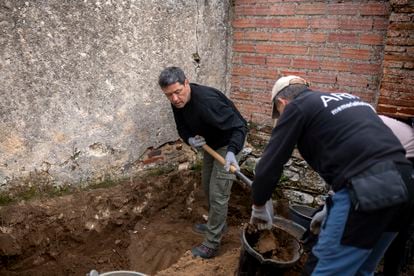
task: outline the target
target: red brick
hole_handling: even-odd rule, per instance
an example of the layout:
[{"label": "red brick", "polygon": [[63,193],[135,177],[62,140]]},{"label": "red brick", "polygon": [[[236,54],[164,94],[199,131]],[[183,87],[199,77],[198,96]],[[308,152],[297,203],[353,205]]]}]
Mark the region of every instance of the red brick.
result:
[{"label": "red brick", "polygon": [[340,3],[338,4],[328,4],[327,9],[327,14],[332,15],[357,15],[359,12],[360,4],[350,3]]},{"label": "red brick", "polygon": [[305,78],[306,79],[311,82],[311,86],[312,88],[312,83],[316,83],[335,84],[336,82],[336,74],[332,74],[331,72],[309,72]]},{"label": "red brick", "polygon": [[302,18],[284,18],[284,19],[280,21],[280,27],[283,28],[307,28],[309,24],[308,19]]},{"label": "red brick", "polygon": [[281,15],[286,16],[291,15],[295,15],[296,11],[296,5],[294,4],[288,4],[282,3],[284,4],[276,4],[271,6],[271,10],[269,14],[267,15]]},{"label": "red brick", "polygon": [[266,62],[268,66],[289,66],[291,64],[291,60],[290,58],[278,57],[267,57],[267,58]]},{"label": "red brick", "polygon": [[242,63],[249,64],[261,64],[261,65],[265,64],[266,60],[266,58],[262,56],[242,56]]},{"label": "red brick", "polygon": [[400,69],[404,67],[404,62],[388,61],[383,61],[383,66],[385,67],[396,68],[400,68]]},{"label": "red brick", "polygon": [[232,75],[231,78],[231,89],[237,88],[240,87],[241,83],[240,78],[239,76]]},{"label": "red brick", "polygon": [[413,107],[413,103],[412,101],[408,101],[403,99],[392,99],[388,98],[380,97],[378,101],[378,104],[393,105],[399,107]]},{"label": "red brick", "polygon": [[412,102],[411,105],[411,107],[397,107],[397,113],[394,115],[399,115],[403,117],[413,117],[414,115],[414,102]]},{"label": "red brick", "polygon": [[241,62],[241,57],[239,53],[234,53],[232,59],[232,63],[235,64],[240,64]]},{"label": "red brick", "polygon": [[289,42],[296,41],[296,34],[293,32],[281,32],[277,33],[271,33],[270,36],[270,40],[273,41],[285,41]]},{"label": "red brick", "polygon": [[402,70],[398,69],[390,68],[384,68],[384,74],[387,75],[392,75],[396,77],[400,77],[402,80],[409,79],[413,79],[413,71]]},{"label": "red brick", "polygon": [[338,29],[349,30],[355,30],[359,31],[364,30],[372,30],[373,26],[373,19],[369,18],[368,19],[356,18],[352,18],[348,19],[339,19]]},{"label": "red brick", "polygon": [[414,38],[392,38],[388,37],[387,40],[387,44],[389,45],[393,45],[410,46],[414,46]]},{"label": "red brick", "polygon": [[301,71],[301,70],[286,69],[282,69],[280,70],[279,71],[279,78],[280,76],[293,75],[302,77],[306,76],[306,72]]},{"label": "red brick", "polygon": [[385,52],[406,52],[407,49],[404,47],[399,46],[395,46],[385,45],[384,53]]},{"label": "red brick", "polygon": [[255,46],[252,44],[235,43],[233,46],[233,50],[236,52],[254,52],[255,50]]},{"label": "red brick", "polygon": [[280,28],[281,26],[281,21],[280,19],[272,18],[258,18],[256,19],[255,20],[255,27],[260,28],[260,27],[269,28]]},{"label": "red brick", "polygon": [[381,72],[381,64],[375,64],[369,63],[371,64],[353,64],[352,66],[352,70],[349,70],[353,73],[367,74],[371,75],[373,74],[377,74]]},{"label": "red brick", "polygon": [[251,76],[256,76],[254,77],[269,79],[274,80],[278,74],[278,71],[271,68],[259,68],[255,70]]},{"label": "red brick", "polygon": [[257,16],[264,15],[269,15],[271,10],[269,6],[265,5],[267,6],[244,6],[236,7],[235,11],[237,15],[242,16],[254,16],[259,15]]},{"label": "red brick", "polygon": [[235,28],[243,28],[256,27],[256,23],[255,19],[245,18],[242,18],[238,19],[234,19],[232,23],[232,26]]},{"label": "red brick", "polygon": [[331,19],[315,18],[311,18],[309,24],[311,28],[322,29],[338,29],[339,24],[338,19],[333,18]]},{"label": "red brick", "polygon": [[300,58],[293,58],[292,61],[292,66],[293,68],[310,69],[320,69],[321,66],[320,61],[316,60],[312,60]]},{"label": "red brick", "polygon": [[360,14],[363,15],[388,15],[390,12],[390,8],[388,3],[380,2],[378,3],[373,3],[359,4],[361,5],[360,10]]},{"label": "red brick", "polygon": [[288,2],[290,1],[297,2],[293,0],[236,0],[234,1],[236,5],[240,5],[251,4],[251,5],[261,3],[273,3]]},{"label": "red brick", "polygon": [[295,37],[296,41],[304,42],[321,43],[325,42],[327,39],[327,34],[323,33],[309,32],[297,32]]},{"label": "red brick", "polygon": [[244,92],[236,91],[238,92],[234,92],[231,94],[231,98],[235,100],[251,100],[252,98],[252,94],[246,93],[248,92]]},{"label": "red brick", "polygon": [[[414,13],[414,5],[406,5],[398,8],[398,12],[403,13]],[[406,0],[406,3],[403,4],[411,3],[409,2],[413,0]],[[400,2],[403,0],[398,0],[396,1]],[[392,0],[395,1],[397,0]]]},{"label": "red brick", "polygon": [[384,75],[382,79],[382,82],[392,82],[396,83],[403,82],[404,79],[407,79],[402,76],[398,75],[393,75],[389,73],[388,73]]},{"label": "red brick", "polygon": [[249,32],[245,32],[245,39],[248,40],[269,40],[270,34],[267,32],[247,31]]},{"label": "red brick", "polygon": [[339,48],[333,48],[315,47],[310,47],[309,50],[309,56],[314,56],[331,57],[339,57]]},{"label": "red brick", "polygon": [[245,39],[244,36],[245,32],[241,31],[235,31],[233,34],[233,40],[241,40]]},{"label": "red brick", "polygon": [[411,20],[411,16],[409,14],[393,13],[392,13],[389,18],[390,23],[391,22],[396,22],[394,21],[401,22],[410,22]]},{"label": "red brick", "polygon": [[324,3],[312,3],[310,4],[300,4],[297,6],[296,13],[299,14],[308,15],[312,15],[325,14],[327,9],[327,5]]},{"label": "red brick", "polygon": [[296,55],[303,55],[307,53],[307,47],[303,46],[289,45],[257,45],[256,48],[257,53],[272,54],[277,54]]},{"label": "red brick", "polygon": [[271,117],[271,111],[270,111],[265,114],[261,113],[252,113],[251,115],[251,119],[252,121],[257,123],[261,125],[271,125],[273,120]]},{"label": "red brick", "polygon": [[414,59],[414,57],[413,56],[409,56],[405,53],[386,53],[384,56],[384,60],[389,61],[413,61]]},{"label": "red brick", "polygon": [[342,61],[325,60],[321,62],[322,66],[323,69],[326,70],[343,71],[347,71],[349,72],[351,68],[351,63]]},{"label": "red brick", "polygon": [[262,112],[263,110],[263,106],[256,103],[248,102],[243,102],[243,103],[240,108],[248,112],[248,113],[255,112]]},{"label": "red brick", "polygon": [[360,40],[359,40],[361,44],[374,45],[383,45],[384,41],[384,35],[382,34],[361,34],[360,36]]},{"label": "red brick", "polygon": [[395,106],[391,106],[382,104],[378,104],[377,109],[378,112],[380,113],[395,114],[397,112],[397,108]]},{"label": "red brick", "polygon": [[393,22],[389,24],[389,30],[397,31],[401,30],[406,31],[413,31],[414,29],[414,23],[410,22]]},{"label": "red brick", "polygon": [[249,88],[265,90],[269,88],[269,82],[266,80],[259,79],[253,78],[247,78],[245,76],[241,82],[241,86],[244,88]]},{"label": "red brick", "polygon": [[413,99],[414,101],[414,93],[413,89],[411,85],[410,86],[405,84],[398,83],[392,82],[384,82],[384,80],[381,84],[381,90],[383,89],[388,90],[392,90],[394,94],[395,93],[401,94],[403,96],[402,94],[408,94],[403,98],[408,99]]},{"label": "red brick", "polygon": [[373,30],[376,31],[383,31],[387,30],[389,23],[387,19],[388,18],[374,18],[373,23]]},{"label": "red brick", "polygon": [[332,33],[328,35],[328,42],[333,43],[349,43],[354,44],[357,40],[357,34],[347,33]]},{"label": "red brick", "polygon": [[341,86],[349,86],[360,87],[365,88],[369,86],[374,86],[373,82],[372,82],[368,76],[345,73],[339,73],[337,76],[337,83]]},{"label": "red brick", "polygon": [[367,49],[359,49],[345,48],[341,48],[340,51],[340,57],[343,58],[347,58],[361,60],[369,60],[371,55],[371,51]]},{"label": "red brick", "polygon": [[253,68],[244,66],[233,66],[232,71],[232,75],[250,76],[253,74]]},{"label": "red brick", "polygon": [[414,70],[414,62],[405,62],[403,68],[412,70],[413,68]]},{"label": "red brick", "polygon": [[[312,90],[317,91],[328,93],[340,92],[341,93],[346,92],[342,89],[338,89],[337,87],[334,87],[330,84],[322,84],[324,83],[319,84],[315,82],[312,82],[311,85]],[[331,85],[327,87],[326,85]]]}]

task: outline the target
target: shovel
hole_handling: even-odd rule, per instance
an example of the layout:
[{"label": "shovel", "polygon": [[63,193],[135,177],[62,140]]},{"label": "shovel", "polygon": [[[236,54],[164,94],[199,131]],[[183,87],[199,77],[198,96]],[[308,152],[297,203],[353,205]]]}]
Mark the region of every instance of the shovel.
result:
[{"label": "shovel", "polygon": [[[224,166],[225,164],[226,163],[224,158],[214,150],[206,144],[205,144],[201,147],[208,153],[221,164]],[[230,172],[236,175],[236,177],[246,184],[250,187],[252,186],[252,181],[246,176],[238,170],[232,165],[230,167]]]}]

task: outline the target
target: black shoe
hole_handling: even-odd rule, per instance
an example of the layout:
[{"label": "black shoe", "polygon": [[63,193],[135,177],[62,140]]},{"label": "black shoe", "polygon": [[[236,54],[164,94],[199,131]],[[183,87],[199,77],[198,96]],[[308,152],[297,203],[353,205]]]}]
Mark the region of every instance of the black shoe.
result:
[{"label": "black shoe", "polygon": [[198,246],[193,248],[192,249],[191,251],[194,257],[196,257],[198,256],[204,259],[208,259],[212,258],[216,256],[218,252],[218,249],[216,249],[210,248],[202,244]]},{"label": "black shoe", "polygon": [[201,234],[205,234],[207,232],[208,228],[207,229],[207,224],[194,224],[193,228],[191,229],[195,232]]},{"label": "black shoe", "polygon": [[[197,233],[205,235],[208,230],[207,224],[195,224],[192,229],[193,231]],[[227,223],[226,223],[223,228],[222,233],[224,234],[228,232],[228,230]]]}]

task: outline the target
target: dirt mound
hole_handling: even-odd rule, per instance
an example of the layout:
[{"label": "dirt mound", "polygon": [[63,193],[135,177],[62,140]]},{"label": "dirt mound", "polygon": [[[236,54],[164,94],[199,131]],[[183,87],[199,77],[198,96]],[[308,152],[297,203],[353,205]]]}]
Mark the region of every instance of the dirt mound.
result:
[{"label": "dirt mound", "polygon": [[[192,225],[196,222],[202,222],[207,214],[206,201],[199,186],[201,182],[199,171],[188,170],[144,177],[124,182],[112,187],[80,192],[65,196],[0,207],[0,275],[85,275],[93,269],[102,272],[118,270],[131,270],[153,275],[180,275],[184,276],[197,275],[233,275],[238,268],[241,244],[240,238],[243,225],[250,218],[250,192],[242,183],[234,182],[229,208],[228,231],[223,238],[219,254],[216,258],[206,260],[192,257],[190,249],[202,242],[203,237],[191,231]],[[275,208],[278,215],[286,211],[286,206],[280,204]],[[300,269],[296,268],[283,275],[300,275]]]},{"label": "dirt mound", "polygon": [[[148,176],[137,181],[125,182],[109,188],[81,192],[66,196],[1,207],[0,212],[0,275],[84,275],[93,269],[103,272],[117,270],[134,270],[149,274],[154,274],[169,267],[183,257],[177,265],[181,267],[188,267],[192,265],[179,265],[189,257],[188,250],[202,241],[203,237],[192,232],[191,228],[194,222],[202,222],[207,212],[204,198],[199,187],[201,173],[194,171],[182,171],[160,176]],[[237,251],[240,246],[240,225],[248,219],[250,210],[249,192],[235,182],[229,212],[229,231],[223,239],[220,255],[213,262],[234,252],[234,264],[237,259]],[[227,275],[228,270],[223,268],[223,275]],[[194,258],[191,263],[203,261]]]}]

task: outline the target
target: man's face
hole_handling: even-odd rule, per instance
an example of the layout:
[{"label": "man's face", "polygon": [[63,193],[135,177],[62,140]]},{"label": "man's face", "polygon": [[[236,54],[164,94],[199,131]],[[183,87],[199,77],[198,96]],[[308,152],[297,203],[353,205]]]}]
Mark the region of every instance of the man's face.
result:
[{"label": "man's face", "polygon": [[171,103],[177,108],[183,108],[190,99],[190,92],[191,92],[189,83],[187,79],[186,79],[184,83],[185,84],[179,84],[181,83],[177,82],[166,87],[162,89],[164,93]]}]

